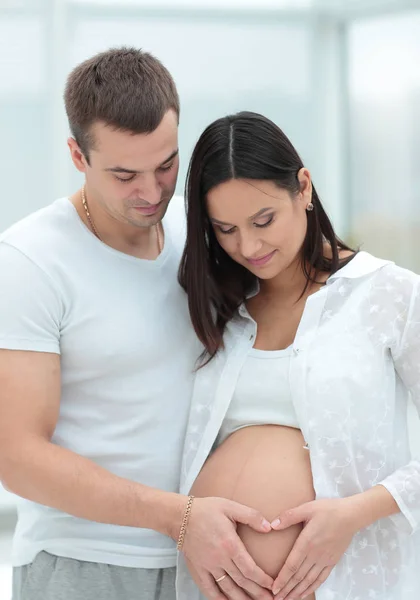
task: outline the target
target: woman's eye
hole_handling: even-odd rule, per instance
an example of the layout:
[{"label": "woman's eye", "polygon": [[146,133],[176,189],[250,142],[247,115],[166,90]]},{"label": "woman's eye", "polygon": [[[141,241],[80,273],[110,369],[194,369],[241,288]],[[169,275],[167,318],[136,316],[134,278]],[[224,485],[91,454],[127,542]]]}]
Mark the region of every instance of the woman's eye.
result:
[{"label": "woman's eye", "polygon": [[233,233],[233,232],[235,228],[233,227],[229,229],[224,229],[219,226],[218,228],[221,233],[225,234],[229,234]]},{"label": "woman's eye", "polygon": [[269,219],[269,220],[262,224],[259,224],[255,223],[255,226],[259,228],[263,228],[269,226],[273,221],[273,217],[272,215]]}]

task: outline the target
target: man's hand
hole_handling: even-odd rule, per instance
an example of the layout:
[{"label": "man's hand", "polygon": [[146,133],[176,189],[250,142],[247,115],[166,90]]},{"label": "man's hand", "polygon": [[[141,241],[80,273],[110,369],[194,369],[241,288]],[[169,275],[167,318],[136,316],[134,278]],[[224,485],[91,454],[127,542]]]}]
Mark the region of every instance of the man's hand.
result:
[{"label": "man's hand", "polygon": [[272,591],[273,579],[263,572],[256,564],[246,550],[236,531],[236,523],[245,524],[262,534],[271,531],[271,525],[258,511],[229,500],[218,498],[195,498],[192,507],[182,550],[187,560],[192,576],[204,595],[211,600],[222,600],[226,598],[233,600],[244,600],[250,598],[265,600],[272,600],[273,596]]}]

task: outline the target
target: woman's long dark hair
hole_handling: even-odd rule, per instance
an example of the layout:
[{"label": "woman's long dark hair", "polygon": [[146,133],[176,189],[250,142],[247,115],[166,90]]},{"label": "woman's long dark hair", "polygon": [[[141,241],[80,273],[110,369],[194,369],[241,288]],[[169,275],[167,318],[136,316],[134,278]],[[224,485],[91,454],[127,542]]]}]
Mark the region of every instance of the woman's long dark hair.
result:
[{"label": "woman's long dark hair", "polygon": [[[186,186],[187,238],[179,272],[179,282],[187,292],[191,319],[198,337],[204,345],[208,360],[212,359],[223,344],[223,335],[226,324],[233,318],[238,308],[255,284],[256,276],[228,256],[218,243],[206,211],[206,196],[211,189],[232,179],[270,180],[294,196],[301,190],[297,174],[304,165],[297,152],[285,134],[273,122],[261,115],[249,112],[243,112],[216,120],[207,127],[197,142],[190,161]],[[351,249],[338,238],[313,186],[312,191],[313,211],[307,212],[308,227],[302,250],[302,266],[307,280],[302,296],[320,272],[334,273],[350,259],[339,260],[339,251]],[[324,242],[331,246],[331,259],[324,256]]]}]

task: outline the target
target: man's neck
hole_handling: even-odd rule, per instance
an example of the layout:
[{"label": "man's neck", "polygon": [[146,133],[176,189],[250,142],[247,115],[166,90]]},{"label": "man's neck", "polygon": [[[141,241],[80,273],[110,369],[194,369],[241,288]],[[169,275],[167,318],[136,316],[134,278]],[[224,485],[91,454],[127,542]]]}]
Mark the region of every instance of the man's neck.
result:
[{"label": "man's neck", "polygon": [[138,258],[149,260],[154,260],[158,257],[163,246],[163,228],[161,222],[157,226],[145,227],[137,227],[122,223],[115,218],[103,211],[97,211],[91,214],[91,205],[89,205],[89,213],[92,220],[89,220],[85,209],[82,200],[81,192],[77,192],[69,199],[75,207],[79,217],[86,227],[102,242],[108,246],[122,253]]}]

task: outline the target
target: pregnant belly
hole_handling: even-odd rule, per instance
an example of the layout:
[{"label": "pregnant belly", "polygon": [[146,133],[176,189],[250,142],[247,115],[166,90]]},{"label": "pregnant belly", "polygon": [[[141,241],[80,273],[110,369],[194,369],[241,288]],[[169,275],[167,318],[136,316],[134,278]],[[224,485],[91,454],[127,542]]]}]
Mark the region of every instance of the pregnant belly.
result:
[{"label": "pregnant belly", "polygon": [[[259,510],[270,522],[283,511],[315,499],[308,450],[304,449],[305,442],[300,430],[282,426],[266,425],[247,427],[237,431],[213,452],[204,465],[191,490],[192,494],[198,497],[212,496],[223,497]],[[293,526],[284,531],[261,534],[244,525],[238,525],[238,532],[248,551],[260,567],[273,578],[277,576],[301,530],[301,525]]]}]

